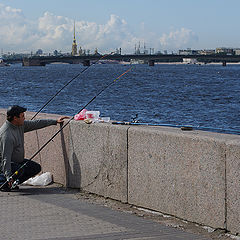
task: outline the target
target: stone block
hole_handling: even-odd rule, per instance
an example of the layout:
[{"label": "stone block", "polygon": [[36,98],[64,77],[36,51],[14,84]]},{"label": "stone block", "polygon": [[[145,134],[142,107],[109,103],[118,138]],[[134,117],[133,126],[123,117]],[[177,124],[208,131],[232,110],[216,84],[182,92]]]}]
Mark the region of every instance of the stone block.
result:
[{"label": "stone block", "polygon": [[128,195],[129,203],[173,215],[186,220],[203,224],[217,228],[224,228],[225,218],[225,144],[221,137],[214,137],[214,134],[204,133],[197,131],[185,132],[178,129],[158,127],[132,127],[129,129],[128,144],[129,153],[128,156]]},{"label": "stone block", "polygon": [[69,178],[69,186],[71,187],[78,188],[107,197],[125,202],[127,201],[127,126],[116,126],[106,123],[97,123],[89,124],[79,121],[72,121],[70,125],[70,166],[68,174]]},{"label": "stone block", "polygon": [[[51,142],[49,142],[33,160],[40,157],[40,163],[42,167],[42,172],[50,172],[53,174],[53,178],[54,182],[60,183],[66,186],[67,184],[67,174],[69,162],[68,158],[69,138],[69,124],[63,130],[57,134]],[[60,130],[61,126],[59,124],[51,126],[42,129],[24,134],[27,138],[29,133],[29,138],[26,142],[25,147],[28,151],[26,151],[26,156],[32,156],[32,150],[30,155],[29,147],[32,143],[30,136],[36,136],[37,140],[37,150],[49,141],[49,140],[56,132]],[[39,114],[37,118],[40,119],[56,119],[60,117],[59,115],[51,114]],[[65,120],[65,124],[66,122],[69,120]],[[34,144],[34,145],[36,149],[36,144]]]},{"label": "stone block", "polygon": [[6,120],[6,110],[4,109],[0,109],[0,126],[4,125],[3,124]]},{"label": "stone block", "polygon": [[227,146],[226,159],[227,157],[226,166],[226,175],[227,183],[226,187],[227,191],[227,229],[233,233],[239,233],[240,235],[240,136],[238,136],[239,140],[231,141],[227,142]]}]

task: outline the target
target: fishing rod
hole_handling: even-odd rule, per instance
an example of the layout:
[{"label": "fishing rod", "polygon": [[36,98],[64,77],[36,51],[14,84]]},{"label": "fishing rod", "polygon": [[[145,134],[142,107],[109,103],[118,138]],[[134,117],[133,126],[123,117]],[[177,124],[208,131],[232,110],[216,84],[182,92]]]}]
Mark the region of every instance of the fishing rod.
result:
[{"label": "fishing rod", "polygon": [[[111,53],[103,55],[98,59],[90,65],[85,68],[79,73],[75,76],[69,81],[61,88],[55,93],[56,94],[52,96],[34,115],[31,119],[32,121],[48,104],[59,94],[60,94],[61,91],[65,88],[77,78],[86,71],[93,65],[94,65],[101,60],[110,55],[114,53],[115,52],[111,52]],[[36,130],[36,136],[38,140],[38,134]],[[40,158],[40,164],[41,162],[41,156]]]},{"label": "fishing rod", "polygon": [[58,94],[72,82],[82,74],[86,71],[93,65],[94,65],[101,60],[110,55],[114,53],[115,52],[111,52],[111,53],[103,55],[104,56],[101,56],[98,60],[94,62],[90,65],[85,68],[79,73],[75,76],[69,81],[60,89],[42,106],[34,115],[31,119],[32,120],[49,104]]},{"label": "fishing rod", "polygon": [[172,127],[181,128],[181,130],[186,131],[196,130],[207,131],[221,132],[225,133],[240,134],[240,130],[234,129],[229,129],[219,128],[199,126],[184,125],[166,124],[161,123],[159,124],[151,123],[137,122],[133,122],[115,121],[117,122],[112,122],[112,124],[119,125],[133,125],[154,126],[159,126]]},{"label": "fishing rod", "polygon": [[[17,176],[20,170],[40,152],[59,134],[74,118],[74,116],[73,116],[64,124],[63,125],[43,146],[42,144],[42,147],[32,155],[30,159],[17,169],[10,177],[10,178],[3,183],[0,187],[1,190],[3,186],[9,182],[9,179],[12,180],[14,180],[14,177]],[[79,110],[78,114],[84,109],[91,103],[103,92],[108,88],[115,83],[123,76],[133,69],[133,66],[132,66],[112,81],[101,90],[84,106]],[[20,183],[16,180],[15,180],[12,185],[12,188]]]}]

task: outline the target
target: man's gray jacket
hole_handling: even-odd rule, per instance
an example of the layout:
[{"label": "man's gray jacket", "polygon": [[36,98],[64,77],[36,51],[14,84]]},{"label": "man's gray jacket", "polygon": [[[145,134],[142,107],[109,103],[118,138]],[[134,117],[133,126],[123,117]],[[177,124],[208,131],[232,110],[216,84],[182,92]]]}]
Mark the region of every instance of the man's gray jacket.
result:
[{"label": "man's gray jacket", "polygon": [[3,173],[7,179],[11,176],[12,173],[11,168],[11,162],[15,162],[20,163],[24,161],[24,133],[27,132],[43,128],[52,125],[56,125],[58,121],[54,120],[49,119],[45,120],[40,120],[24,121],[24,124],[22,126],[18,126],[14,125],[10,122],[8,120],[4,123],[0,129],[0,173]]}]

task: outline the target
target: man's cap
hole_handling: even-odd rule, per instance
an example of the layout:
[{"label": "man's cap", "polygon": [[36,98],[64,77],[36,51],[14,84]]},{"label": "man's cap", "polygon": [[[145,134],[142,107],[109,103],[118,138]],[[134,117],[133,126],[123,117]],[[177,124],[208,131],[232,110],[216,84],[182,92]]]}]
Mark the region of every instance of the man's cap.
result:
[{"label": "man's cap", "polygon": [[26,112],[27,109],[23,107],[21,107],[17,105],[12,105],[14,106],[10,106],[7,111],[7,116],[19,116],[20,113]]}]

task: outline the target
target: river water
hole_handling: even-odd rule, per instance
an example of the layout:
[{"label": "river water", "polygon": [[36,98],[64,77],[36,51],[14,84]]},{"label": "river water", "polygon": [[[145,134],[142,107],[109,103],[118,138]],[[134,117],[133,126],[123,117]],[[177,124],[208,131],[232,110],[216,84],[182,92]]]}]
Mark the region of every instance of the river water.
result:
[{"label": "river water", "polygon": [[[225,66],[212,64],[206,65],[160,64],[153,67],[146,65],[134,65],[133,69],[108,88],[91,103],[87,108],[89,110],[97,110],[101,112],[101,116],[109,116],[111,119],[121,121],[131,121],[138,113],[138,121],[157,124],[167,124],[188,125],[230,129],[240,129],[240,121],[239,117],[240,107],[240,65],[229,65]],[[44,67],[22,67],[19,63],[8,67],[0,67],[0,108],[6,108],[11,105],[16,104],[24,106],[31,111],[38,111],[43,105],[50,98],[69,81],[86,67],[79,65],[57,64],[48,65]],[[42,112],[53,113],[64,115],[74,115],[93,97],[107,85],[124,72],[130,67],[129,65],[107,64],[97,64],[91,66],[60,93]]]}]

